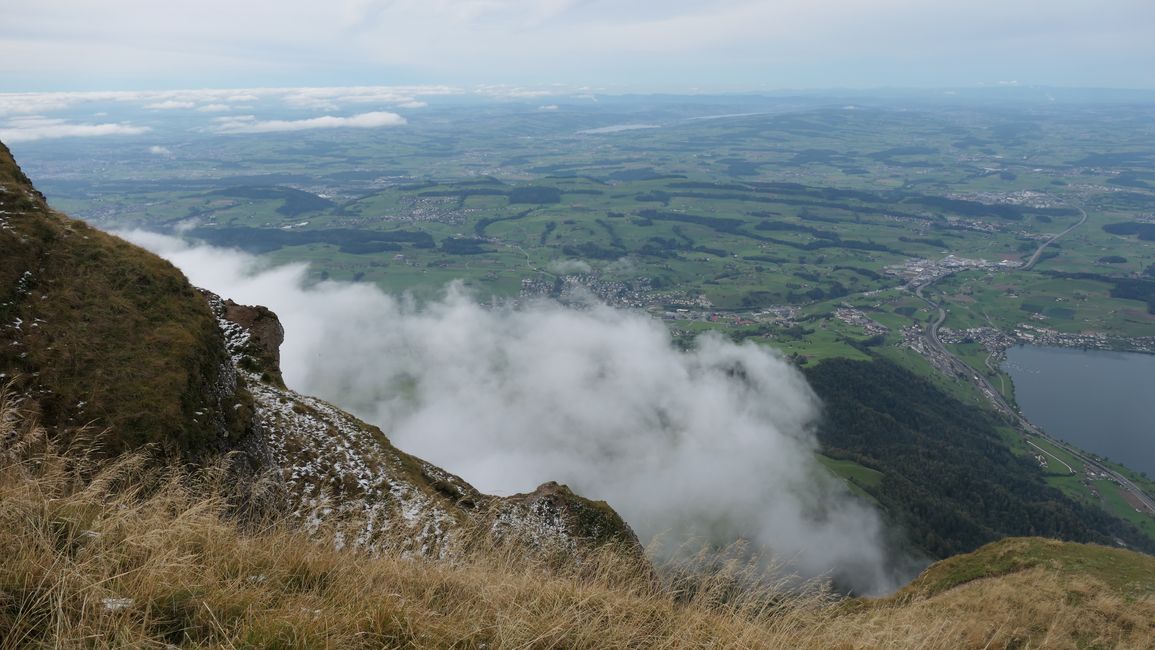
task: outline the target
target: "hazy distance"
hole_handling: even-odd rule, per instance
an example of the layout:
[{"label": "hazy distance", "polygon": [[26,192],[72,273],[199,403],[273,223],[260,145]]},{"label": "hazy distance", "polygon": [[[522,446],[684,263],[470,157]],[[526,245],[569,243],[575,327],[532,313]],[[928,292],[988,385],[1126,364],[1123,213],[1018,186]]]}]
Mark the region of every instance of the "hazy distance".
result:
[{"label": "hazy distance", "polygon": [[510,84],[547,88],[555,84],[600,92],[633,91],[763,90],[783,88],[976,86],[1006,84],[1146,88],[1155,87],[1155,42],[1149,36],[1155,20],[1155,4],[1145,0],[1030,0],[1004,1],[848,0],[644,0],[627,3],[593,0],[340,0],[325,2],[254,0],[243,2],[152,3],[142,0],[43,0],[8,4],[0,28],[0,87],[11,91],[331,85],[460,84]]}]

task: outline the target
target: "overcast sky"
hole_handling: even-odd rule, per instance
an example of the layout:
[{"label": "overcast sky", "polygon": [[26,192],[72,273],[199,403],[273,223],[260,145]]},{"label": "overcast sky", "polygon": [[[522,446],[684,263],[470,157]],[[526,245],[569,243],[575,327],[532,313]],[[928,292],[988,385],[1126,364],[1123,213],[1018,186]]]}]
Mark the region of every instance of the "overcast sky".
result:
[{"label": "overcast sky", "polygon": [[744,89],[903,86],[966,86],[1014,81],[1024,84],[1155,88],[1155,0],[507,0],[210,0],[163,2],[152,0],[0,0],[0,91],[375,84],[598,84],[645,90]]}]

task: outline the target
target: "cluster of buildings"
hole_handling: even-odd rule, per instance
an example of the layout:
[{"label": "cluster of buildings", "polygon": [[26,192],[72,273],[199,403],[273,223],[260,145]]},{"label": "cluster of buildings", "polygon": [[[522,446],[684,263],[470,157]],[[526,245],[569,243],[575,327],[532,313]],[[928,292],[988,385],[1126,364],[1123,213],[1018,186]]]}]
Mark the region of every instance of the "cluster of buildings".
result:
[{"label": "cluster of buildings", "polygon": [[795,306],[784,305],[765,308],[758,311],[741,313],[729,312],[724,313],[707,309],[675,308],[653,313],[660,316],[663,320],[677,321],[723,322],[739,327],[767,323],[790,324],[800,315],[801,309]]},{"label": "cluster of buildings", "polygon": [[955,329],[945,327],[938,329],[938,334],[941,341],[946,344],[978,343],[989,352],[1000,352],[1014,345],[1018,342],[1015,338],[994,327],[981,327],[962,329]]},{"label": "cluster of buildings", "polygon": [[939,348],[929,345],[924,334],[923,326],[919,324],[911,324],[900,329],[902,340],[897,346],[907,348],[924,357],[933,367],[949,376],[957,376],[954,359],[951,355],[943,353]]},{"label": "cluster of buildings", "polygon": [[654,303],[652,286],[649,278],[642,277],[627,281],[602,279],[597,273],[558,276],[551,278],[540,276],[522,279],[519,295],[520,299],[552,298],[564,303],[585,303],[592,297],[606,304],[617,307],[642,309]]},{"label": "cluster of buildings", "polygon": [[401,200],[406,203],[404,215],[388,215],[376,217],[371,221],[434,222],[457,225],[462,224],[478,210],[459,207],[457,197],[405,197]]},{"label": "cluster of buildings", "polygon": [[847,324],[862,327],[867,336],[883,335],[890,331],[888,327],[872,319],[862,311],[846,304],[835,309],[833,314],[834,318]]},{"label": "cluster of buildings", "polygon": [[978,219],[950,216],[946,216],[945,219],[948,227],[964,230],[968,230],[986,233],[995,233],[1002,232],[1004,228],[1001,224],[986,221]]},{"label": "cluster of buildings", "polygon": [[977,269],[1013,268],[1019,265],[1018,261],[1004,260],[996,263],[983,259],[972,259],[959,257],[952,254],[936,261],[923,258],[919,259],[909,260],[899,265],[888,266],[884,269],[885,273],[904,279],[910,284],[918,285],[930,283],[945,276],[962,270]]},{"label": "cluster of buildings", "polygon": [[703,294],[696,295],[686,291],[670,290],[651,292],[651,305],[660,305],[677,309],[694,310],[711,310],[715,305]]},{"label": "cluster of buildings", "polygon": [[1119,337],[1097,332],[1083,333],[1065,333],[1052,329],[1029,324],[1021,324],[1013,331],[1013,342],[1047,346],[1086,349],[1142,352],[1155,354],[1155,337]]},{"label": "cluster of buildings", "polygon": [[1032,190],[1019,190],[1008,192],[972,192],[947,194],[947,198],[963,200],[975,201],[991,205],[1000,204],[1011,204],[1037,208],[1045,208],[1062,207],[1066,205],[1058,198],[1049,194]]}]

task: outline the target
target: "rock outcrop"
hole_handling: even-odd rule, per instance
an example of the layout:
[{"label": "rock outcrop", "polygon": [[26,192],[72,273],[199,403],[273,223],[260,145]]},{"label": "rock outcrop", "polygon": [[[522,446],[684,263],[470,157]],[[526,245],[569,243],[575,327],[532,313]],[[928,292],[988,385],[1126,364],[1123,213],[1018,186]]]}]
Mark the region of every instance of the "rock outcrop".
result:
[{"label": "rock outcrop", "polygon": [[321,400],[294,392],[283,385],[273,346],[283,340],[283,330],[274,313],[264,307],[245,307],[205,291],[206,299],[217,317],[233,364],[252,398],[254,427],[263,432],[275,481],[282,487],[285,512],[311,534],[337,532],[340,543],[371,549],[388,547],[423,556],[448,557],[462,551],[479,535],[532,548],[574,550],[615,543],[632,553],[640,553],[640,544],[631,529],[608,504],[582,498],[564,486],[548,482],[531,493],[502,498],[483,494],[458,476],[396,449],[382,431]]}]

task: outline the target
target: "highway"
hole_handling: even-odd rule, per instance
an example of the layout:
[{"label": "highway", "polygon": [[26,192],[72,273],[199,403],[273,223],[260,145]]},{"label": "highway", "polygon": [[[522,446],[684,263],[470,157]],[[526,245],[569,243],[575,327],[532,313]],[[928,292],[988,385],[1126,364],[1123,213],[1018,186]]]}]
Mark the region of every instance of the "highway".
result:
[{"label": "highway", "polygon": [[1050,237],[1042,243],[1028,260],[1021,266],[1021,270],[1030,270],[1036,265],[1045,249],[1057,240],[1085,223],[1088,217],[1086,211],[1081,208],[1076,208],[1081,214],[1081,220],[1061,232]]},{"label": "highway", "polygon": [[[986,378],[947,349],[938,336],[939,329],[948,314],[943,307],[926,296],[924,291],[940,278],[933,278],[915,286],[915,294],[937,312],[935,318],[927,324],[923,336],[928,349],[946,360],[951,370],[956,374],[974,381],[999,412],[1011,418],[1026,433],[1044,438],[1050,443],[1062,449],[1083,463],[1087,468],[1110,477],[1147,508],[1155,516],[1155,500],[1126,477],[1088,456],[1080,450],[1060,440],[1051,437],[1033,424],[1007,402],[1003,396]],[[1030,270],[1038,261],[1046,247],[1086,222],[1088,214],[1080,207],[1081,220],[1042,243],[1028,261],[1018,268],[1022,270]],[[1035,445],[1028,440],[1028,444]]]}]

